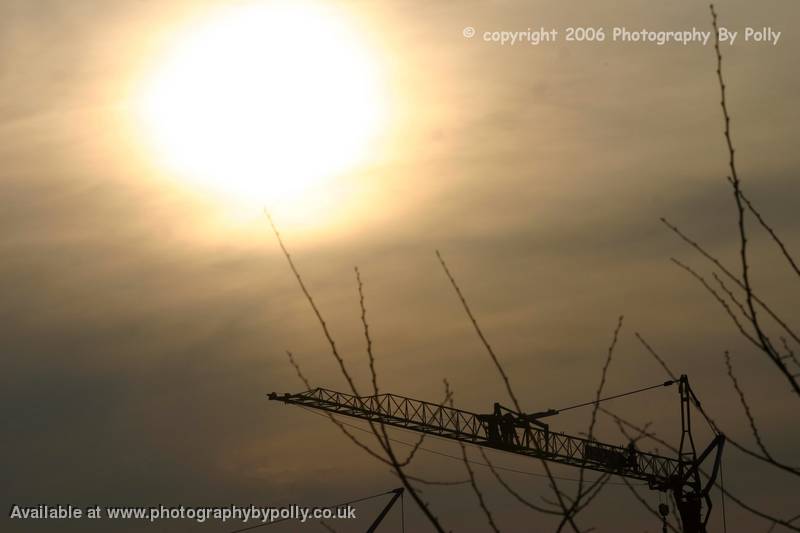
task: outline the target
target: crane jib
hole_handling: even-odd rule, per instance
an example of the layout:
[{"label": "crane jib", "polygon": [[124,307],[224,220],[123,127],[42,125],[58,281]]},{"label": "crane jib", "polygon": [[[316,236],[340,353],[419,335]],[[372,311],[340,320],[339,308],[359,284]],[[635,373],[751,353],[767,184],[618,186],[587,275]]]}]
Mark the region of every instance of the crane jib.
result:
[{"label": "crane jib", "polygon": [[534,423],[529,416],[508,412],[504,414],[478,414],[450,407],[391,394],[357,396],[321,388],[317,388],[297,394],[269,394],[271,399],[421,432],[437,436],[476,444],[506,451],[648,482],[651,488],[665,490],[684,470],[680,460],[639,451],[631,445],[624,447],[550,431],[546,425]]},{"label": "crane jib", "polygon": [[[681,441],[677,451],[677,459],[637,450],[633,442],[624,447],[550,431],[548,425],[540,420],[561,412],[553,410],[525,414],[516,412],[496,403],[491,414],[478,414],[442,405],[391,394],[360,396],[319,388],[296,394],[269,393],[268,399],[352,417],[476,445],[629,478],[646,481],[651,489],[671,492],[680,516],[684,533],[705,533],[712,505],[709,493],[720,471],[722,452],[726,440],[705,413],[689,384],[688,377],[684,374],[677,380],[565,408],[561,411],[589,405],[678,383],[681,408]],[[715,435],[710,444],[698,455],[695,448],[691,426],[692,406],[706,419]],[[713,466],[705,481],[701,480],[701,463],[713,456]]]}]

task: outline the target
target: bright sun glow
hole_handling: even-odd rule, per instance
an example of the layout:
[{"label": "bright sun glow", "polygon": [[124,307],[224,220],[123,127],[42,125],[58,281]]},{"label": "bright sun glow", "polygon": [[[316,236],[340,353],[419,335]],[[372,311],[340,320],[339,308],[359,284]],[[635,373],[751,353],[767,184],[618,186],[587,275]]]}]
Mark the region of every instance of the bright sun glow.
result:
[{"label": "bright sun glow", "polygon": [[233,6],[190,29],[176,43],[145,88],[139,113],[149,137],[164,162],[176,172],[229,197],[272,207],[302,203],[314,190],[318,195],[338,175],[354,168],[366,158],[370,143],[382,125],[384,109],[375,62],[341,15],[320,7],[295,1],[290,3],[270,3]]}]

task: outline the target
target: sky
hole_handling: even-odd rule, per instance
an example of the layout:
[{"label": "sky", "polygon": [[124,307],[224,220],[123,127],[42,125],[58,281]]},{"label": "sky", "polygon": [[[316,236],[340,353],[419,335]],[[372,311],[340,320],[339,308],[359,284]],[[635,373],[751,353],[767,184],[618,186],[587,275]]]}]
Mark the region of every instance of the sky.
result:
[{"label": "sky", "polygon": [[[736,211],[730,184],[712,45],[563,41],[566,26],[711,30],[710,13],[703,3],[513,1],[309,1],[309,28],[316,13],[336,14],[369,59],[381,89],[384,117],[356,162],[307,194],[273,209],[274,220],[359,386],[367,391],[369,378],[354,266],[360,269],[381,390],[437,402],[448,379],[458,408],[489,413],[494,402],[508,403],[505,388],[438,262],[434,251],[441,251],[508,374],[523,407],[532,412],[592,400],[620,314],[624,319],[604,388],[610,394],[657,384],[668,377],[634,336],[641,333],[677,373],[687,373],[705,408],[728,434],[754,447],[752,435],[724,366],[726,349],[770,451],[790,465],[800,464],[796,398],[765,358],[746,343],[714,299],[670,258],[679,259],[710,278],[711,266],[659,221],[665,216],[739,273]],[[354,446],[331,423],[313,413],[267,400],[266,393],[304,390],[285,354],[290,349],[314,386],[347,390],[318,323],[285,260],[259,203],[229,196],[232,176],[212,187],[164,161],[137,115],[143,89],[173,48],[202,25],[261,2],[4,0],[0,6],[0,387],[2,473],[0,504],[8,513],[13,505],[325,505],[376,494],[400,486],[388,469]],[[800,249],[798,123],[798,5],[789,1],[746,2],[719,1],[720,25],[736,30],[769,27],[782,33],[777,44],[738,41],[722,49],[738,171],[746,192],[793,251]],[[798,481],[727,448],[724,462],[725,488],[764,510],[787,519],[797,512]],[[752,229],[752,283],[789,324],[798,324],[798,281],[762,229]],[[616,479],[578,519],[582,527],[606,531],[658,531],[660,526]],[[237,526],[212,522],[11,521],[5,514],[3,531],[230,531]],[[674,443],[680,436],[679,403],[675,389],[660,389],[608,405]],[[423,486],[424,495],[449,531],[487,531],[488,527],[469,486]],[[550,531],[554,519],[524,509],[497,485],[485,467],[474,470],[502,531]],[[429,479],[465,480],[455,443],[429,439],[408,472]],[[513,486],[535,500],[551,496],[538,461],[492,452]],[[325,54],[301,22],[287,30],[280,55],[294,69],[314,69],[291,54]],[[488,31],[524,31],[541,27],[561,29],[557,43],[503,45],[483,39]],[[358,117],[360,103],[329,101],[335,81],[311,70],[309,95]],[[321,161],[325,144],[350,127],[345,118],[321,138],[310,133],[295,162]],[[767,530],[768,524],[726,501],[727,522],[734,531]],[[576,435],[586,431],[590,410],[552,418],[551,428]],[[595,435],[608,443],[626,443],[611,420],[600,417]],[[404,512],[409,530],[426,531],[419,512],[407,497]],[[721,500],[716,490],[711,530],[722,531]],[[213,139],[255,142],[234,128]],[[574,486],[575,470],[556,467],[565,487]],[[329,131],[323,115],[299,131]],[[358,508],[365,517],[378,515],[381,499]],[[386,519],[386,531],[401,531],[397,510]],[[362,531],[364,526],[341,522],[336,531]],[[396,440],[413,443],[416,435],[396,431]],[[641,495],[656,506],[660,495],[644,489]],[[193,127],[213,129],[200,113]],[[294,524],[275,524],[272,530],[293,531]],[[711,438],[700,425],[698,443]],[[208,150],[189,145],[199,159]],[[302,530],[324,531],[317,522]]]}]

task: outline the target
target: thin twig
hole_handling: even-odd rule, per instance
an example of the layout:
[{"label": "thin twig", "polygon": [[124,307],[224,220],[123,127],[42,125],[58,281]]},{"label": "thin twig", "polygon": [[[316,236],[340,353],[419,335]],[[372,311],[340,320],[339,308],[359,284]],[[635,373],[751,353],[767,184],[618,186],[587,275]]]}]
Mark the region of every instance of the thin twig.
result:
[{"label": "thin twig", "polygon": [[640,342],[657,361],[662,367],[673,381],[677,380],[676,376],[668,366],[662,357],[661,358],[658,354],[642,336],[637,332],[635,332],[635,336]]},{"label": "thin twig", "polygon": [[[600,381],[595,396],[595,401],[592,408],[591,420],[588,427],[587,438],[591,441],[594,437],[594,430],[596,423],[598,410],[600,401],[606,381],[607,375],[623,322],[624,317],[620,315],[609,347],[601,373]],[[581,464],[579,472],[579,480],[576,495],[569,510],[562,519],[562,520],[556,531],[561,531],[568,517],[576,514],[581,508],[582,503],[588,504],[591,500],[583,502],[584,492],[585,462]],[[591,499],[594,499],[595,494]],[[600,488],[605,484],[603,483]]]},{"label": "thin twig", "polygon": [[730,118],[727,107],[726,90],[722,70],[722,56],[720,50],[717,17],[713,4],[711,4],[710,9],[712,16],[712,22],[715,33],[715,49],[717,60],[717,75],[719,83],[721,97],[720,102],[724,120],[724,134],[728,151],[729,166],[730,172],[729,180],[732,185],[738,216],[738,225],[740,241],[740,257],[742,273],[741,278],[745,293],[750,322],[756,333],[763,351],[772,359],[789,381],[796,393],[800,396],[800,385],[788,371],[769,341],[760,324],[753,300],[753,291],[751,283],[747,249],[748,238],[745,223],[745,212],[743,204],[740,179],[739,179],[735,162],[735,152],[732,141],[730,125]]},{"label": "thin twig", "polygon": [[[729,434],[721,430],[715,420],[706,413],[705,414],[715,431],[726,434],[726,445],[730,445],[744,453],[758,460],[796,476],[800,476],[800,468],[794,467],[781,462],[772,457],[768,457],[761,454],[748,448],[739,442]],[[664,361],[655,352],[650,349],[652,354],[659,360],[669,376],[673,377],[674,375]],[[785,338],[781,337],[787,349],[788,347]],[[645,342],[646,347],[650,347]]]},{"label": "thin twig", "polygon": [[[484,497],[477,484],[474,473],[470,465],[470,460],[468,459],[466,447],[462,441],[458,440],[459,445],[462,453],[463,463],[468,474],[471,487],[478,500],[480,506],[490,526],[495,533],[501,533],[495,522],[492,514],[485,501]],[[449,404],[451,408],[454,408],[451,389],[447,380],[444,380],[445,392],[446,397],[449,397]]]},{"label": "thin twig", "polygon": [[794,352],[790,347],[785,337],[781,336],[780,339],[787,353],[785,357],[792,360],[796,366],[800,367],[800,362]]},{"label": "thin twig", "polygon": [[[326,411],[322,413],[335,425],[339,428],[341,432],[357,446],[374,458],[385,464],[390,464],[387,460],[361,441],[347,429],[346,425],[337,419],[332,413]],[[292,352],[287,350],[286,353],[299,378],[309,391],[313,388],[307,378],[302,371]]]},{"label": "thin twig", "polygon": [[[778,524],[773,523],[766,532],[767,533],[771,533],[777,525]],[[793,522],[799,519],[800,519],[800,514],[797,515],[789,519],[788,522]]]},{"label": "thin twig", "polygon": [[531,502],[523,497],[507,483],[503,477],[499,475],[493,463],[489,459],[482,447],[479,446],[478,449],[488,467],[500,485],[504,487],[507,492],[524,505],[536,511],[547,514],[562,515],[562,512],[558,510],[545,508]]},{"label": "thin twig", "polygon": [[[475,330],[495,365],[497,370],[504,382],[508,394],[512,401],[517,412],[523,412],[512,389],[507,375],[503,367],[500,363],[491,346],[484,335],[467,302],[459,286],[450,271],[440,252],[437,249],[436,254],[443,269],[460,300],[464,309],[468,316]],[[551,488],[554,492],[564,515],[568,517],[568,521],[570,525],[575,533],[580,533],[579,529],[575,523],[573,518],[569,515],[569,509],[552,473],[550,466],[546,460],[539,459],[549,479]]]},{"label": "thin twig", "polygon": [[752,318],[742,302],[740,302],[733,292],[724,282],[719,276],[716,272],[712,272],[712,276],[720,287],[727,295],[732,302],[736,305],[742,315],[750,321],[752,321]]},{"label": "thin twig", "polygon": [[[415,502],[423,513],[430,524],[440,533],[445,533],[439,521],[432,512],[428,504],[424,502],[404,473],[403,469],[394,452],[384,424],[379,424],[380,432],[373,422],[369,421],[373,434],[385,451],[387,458],[382,461],[388,461]],[[359,396],[356,386],[348,371],[343,359],[338,352],[336,345],[328,329],[325,321],[315,303],[281,238],[280,234],[268,213],[266,213],[269,222],[284,255],[303,292],[310,304],[321,327],[331,349],[332,354],[339,365],[340,371],[345,378],[353,394]],[[362,444],[345,430],[343,425],[331,415],[330,419],[355,443],[358,444],[365,450],[376,456],[369,448]]]},{"label": "thin twig", "polygon": [[[743,509],[765,520],[779,524],[793,531],[800,532],[800,527],[793,526],[789,521],[770,515],[751,506],[725,488],[720,486],[719,481],[713,484],[722,491],[724,495],[733,501]],[[606,409],[601,407],[600,410],[614,419],[619,421],[624,425],[633,430],[641,433],[645,437],[659,443],[674,453],[678,454],[678,449],[674,446],[652,433],[645,431],[641,428]],[[706,471],[699,467],[698,470],[703,476],[709,477]]]},{"label": "thin twig", "polygon": [[[742,282],[735,276],[717,259],[707,251],[699,244],[684,233],[677,227],[671,223],[665,218],[661,217],[661,222],[688,244],[702,255],[742,289],[745,290]],[[762,300],[755,294],[753,294],[753,299],[787,334],[800,344],[800,336],[796,333]]]},{"label": "thin twig", "polygon": [[355,396],[359,396],[356,386],[348,371],[342,358],[339,353],[335,343],[325,321],[322,316],[297,269],[287,249],[284,244],[279,232],[268,212],[266,215],[269,222],[281,249],[302,291],[310,305],[323,331],[324,335],[339,366],[342,374],[345,378],[352,392]]},{"label": "thin twig", "polygon": [[[424,440],[424,434],[420,437],[405,460],[401,461],[397,458],[388,433],[385,424],[378,423],[379,432],[373,422],[369,420],[369,425],[379,442],[381,442],[395,472],[433,526],[440,530],[441,526],[430,510],[428,504],[424,502],[405,474],[403,468],[409,464]],[[377,396],[377,379],[374,367],[374,355],[372,351],[372,342],[366,317],[366,306],[363,291],[363,284],[357,266],[355,270],[359,295],[359,303],[361,311],[361,317],[372,377],[373,388]]]},{"label": "thin twig", "polygon": [[359,300],[361,311],[361,319],[363,327],[366,344],[366,350],[368,355],[369,365],[373,388],[373,394],[377,396],[379,392],[377,381],[377,376],[375,368],[375,360],[372,349],[372,340],[369,331],[369,327],[366,318],[366,311],[362,280],[358,267],[354,267],[358,288]]},{"label": "thin twig", "polygon": [[766,222],[758,210],[753,205],[740,188],[739,194],[741,198],[745,203],[749,210],[756,218],[764,229],[769,233],[773,240],[779,247],[782,253],[796,274],[800,277],[800,269],[783,242],[774,230]]},{"label": "thin twig", "polygon": [[497,370],[504,382],[508,394],[517,412],[522,412],[520,405],[511,387],[508,376],[482,331],[469,306],[461,290],[450,271],[440,252],[436,249],[436,255],[444,271],[457,294],[467,315],[472,323],[475,330],[494,363]]},{"label": "thin twig", "polygon": [[[678,526],[673,526],[671,522],[662,517],[638,492],[628,479],[623,476],[623,480],[636,499],[653,515],[660,520],[664,520],[668,528],[676,533],[680,533],[680,520],[676,518]],[[649,422],[642,427],[640,432],[635,436],[630,434],[620,419],[616,418],[614,420],[621,434],[630,442],[634,445],[642,439],[649,436],[647,429],[650,424]],[[677,507],[673,505],[673,513]]]},{"label": "thin twig", "polygon": [[332,533],[336,533],[336,530],[333,528],[323,520],[321,520],[320,523],[326,530]]},{"label": "thin twig", "polygon": [[734,323],[741,334],[751,342],[756,348],[761,349],[761,345],[758,340],[753,337],[750,333],[746,331],[743,325],[739,320],[727,302],[706,280],[706,279],[690,267],[681,262],[675,258],[671,258],[671,261],[686,271],[701,283],[704,287],[717,301],[723,308]]},{"label": "thin twig", "polygon": [[739,398],[740,403],[748,420],[754,439],[766,458],[773,462],[774,460],[764,444],[748,403],[737,379],[734,374],[730,354],[727,350],[724,353],[724,357],[727,373]]},{"label": "thin twig", "polygon": [[607,356],[604,365],[602,369],[600,382],[596,391],[595,402],[592,411],[592,415],[588,433],[589,439],[593,438],[595,423],[596,425],[596,417],[599,406],[599,401],[605,385],[608,369],[612,360],[615,347],[618,341],[619,333],[623,324],[624,317],[620,314],[616,328],[614,332],[612,341],[607,351]]}]

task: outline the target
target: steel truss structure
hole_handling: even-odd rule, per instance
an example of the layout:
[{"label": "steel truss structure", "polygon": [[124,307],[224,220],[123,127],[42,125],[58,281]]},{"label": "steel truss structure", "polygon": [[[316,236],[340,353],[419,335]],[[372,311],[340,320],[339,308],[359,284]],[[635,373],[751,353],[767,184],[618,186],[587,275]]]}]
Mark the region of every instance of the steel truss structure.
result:
[{"label": "steel truss structure", "polygon": [[[518,413],[495,403],[493,413],[481,414],[392,394],[357,396],[323,388],[318,388],[295,394],[269,393],[268,399],[352,417],[476,445],[647,482],[651,489],[673,492],[682,518],[685,533],[703,533],[710,513],[711,503],[708,493],[715,480],[725,438],[719,433],[698,458],[692,437],[689,413],[690,401],[699,407],[699,403],[690,388],[685,375],[679,379],[681,403],[682,436],[678,458],[673,458],[640,451],[632,445],[620,446],[551,431],[540,419],[558,414],[553,410],[529,414]],[[716,456],[712,472],[705,486],[701,484],[699,467],[715,448]],[[706,502],[706,515],[701,519],[701,503]]]}]

